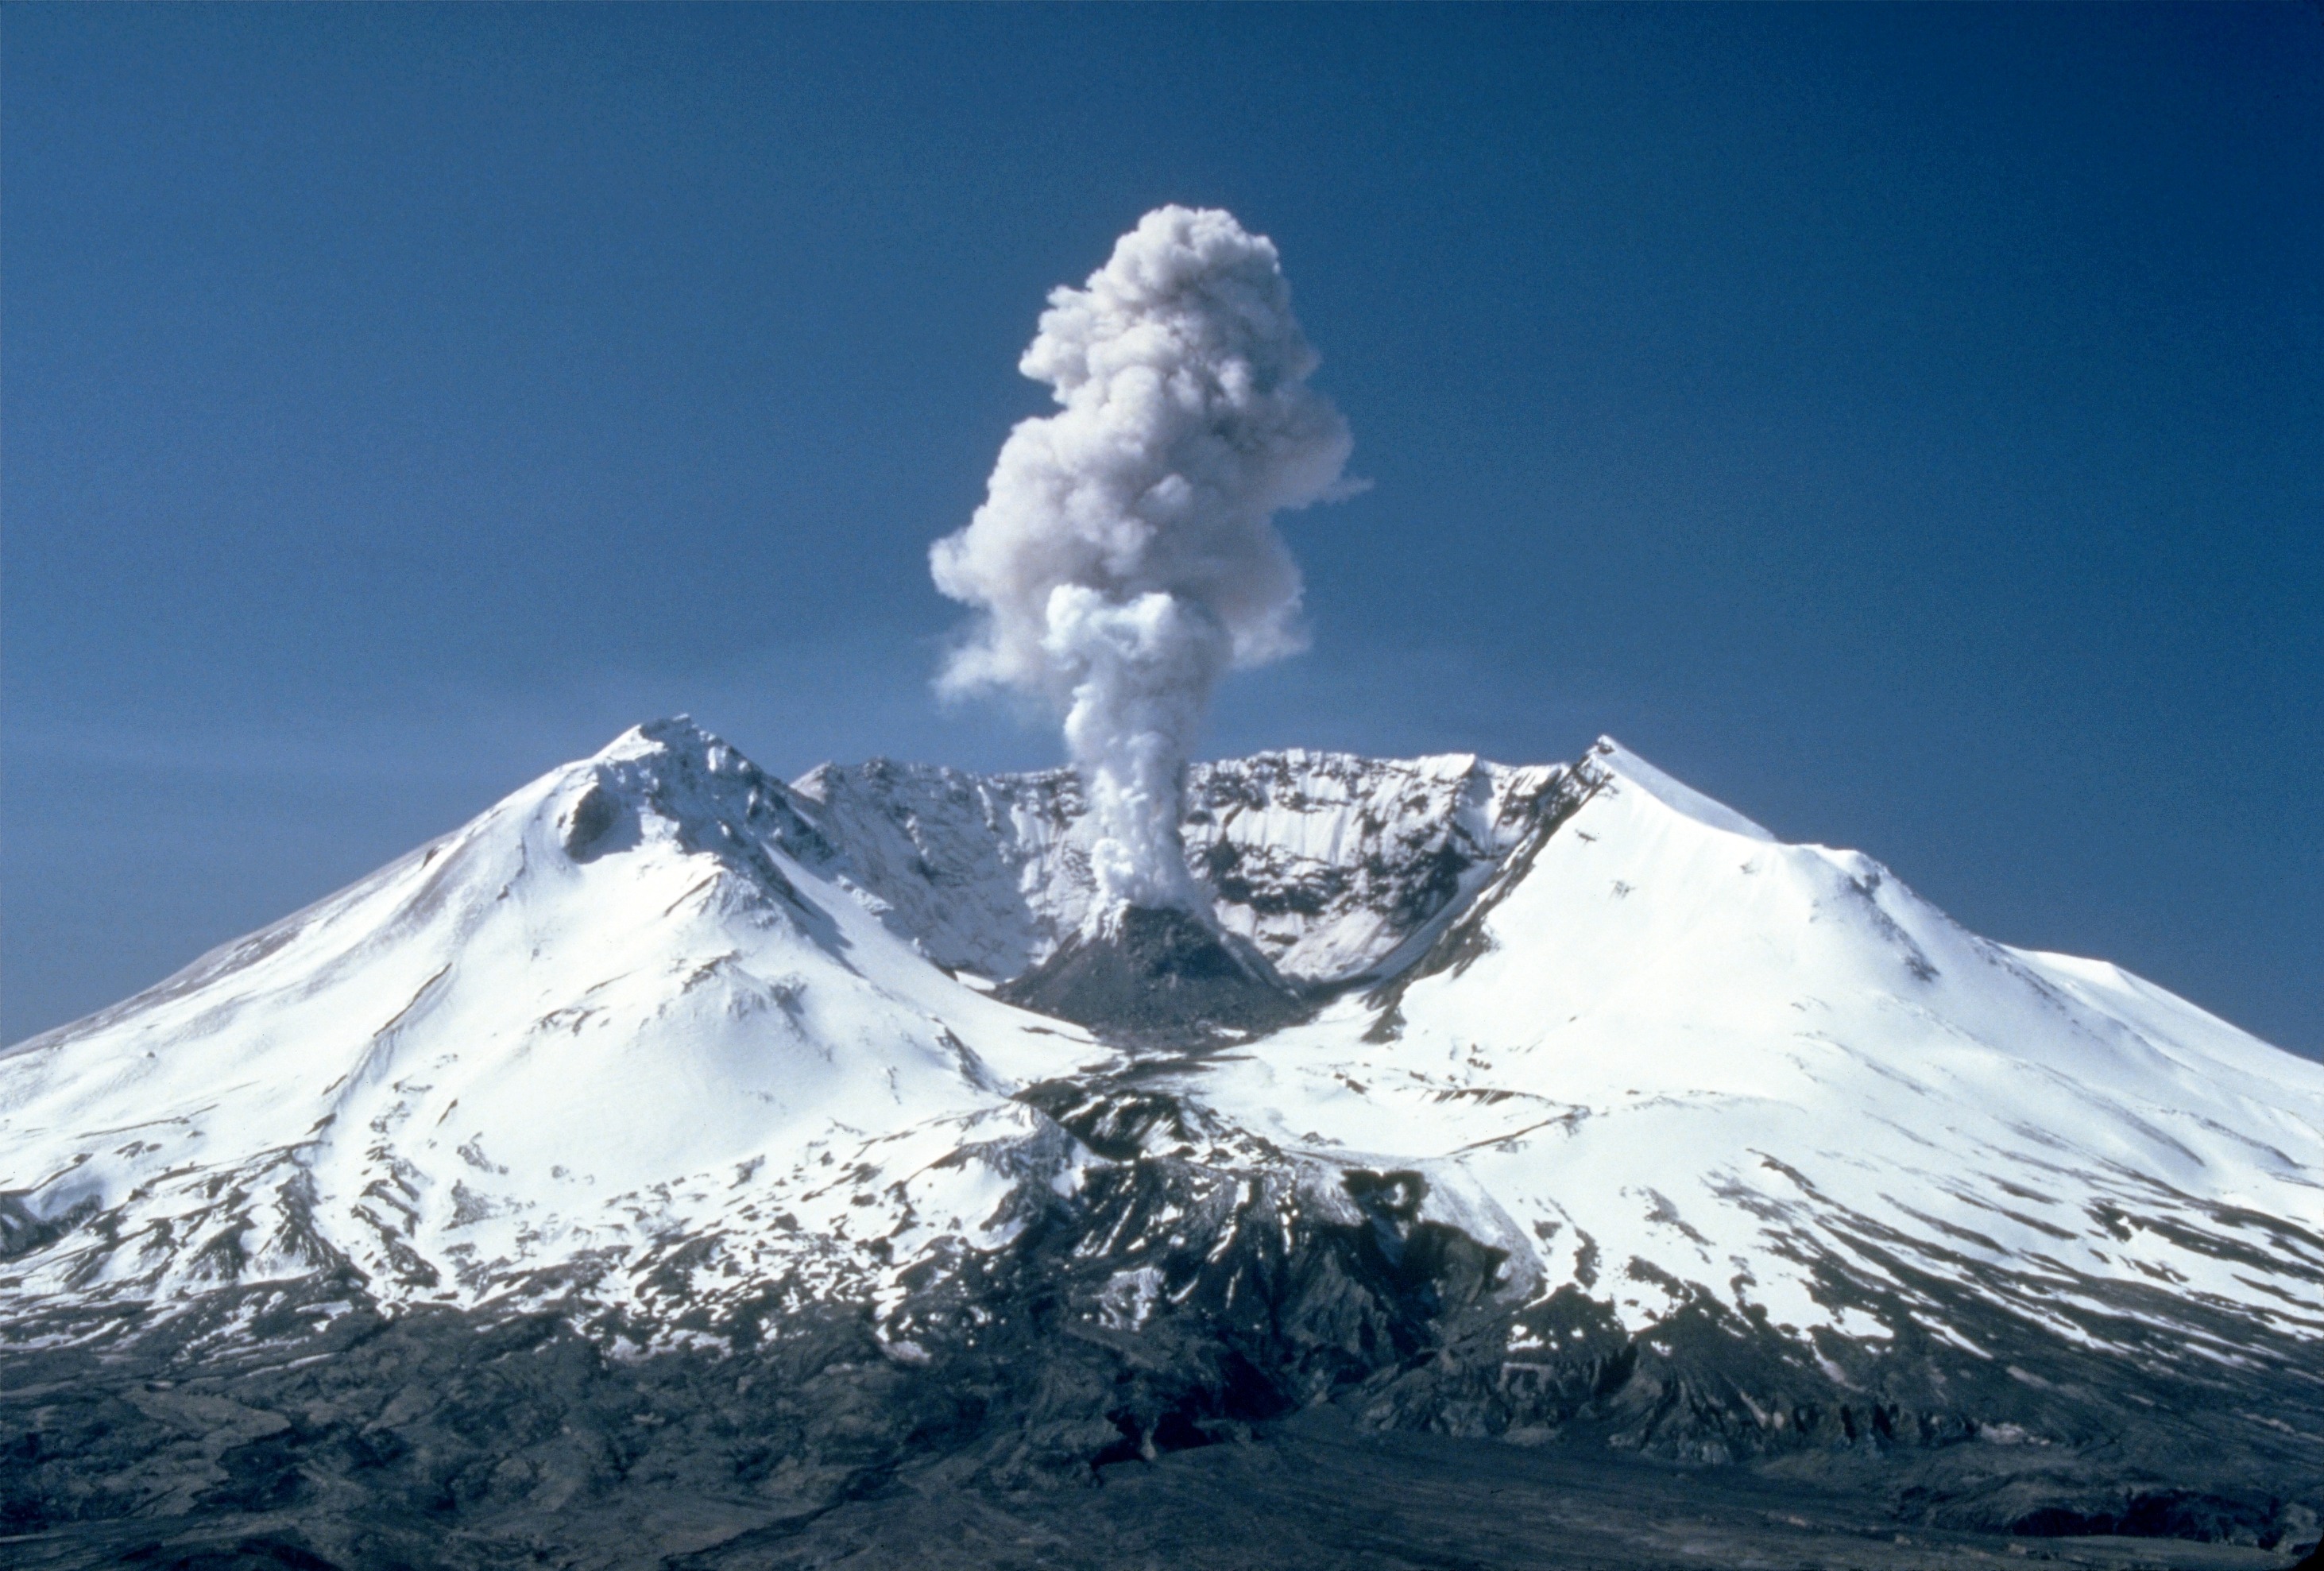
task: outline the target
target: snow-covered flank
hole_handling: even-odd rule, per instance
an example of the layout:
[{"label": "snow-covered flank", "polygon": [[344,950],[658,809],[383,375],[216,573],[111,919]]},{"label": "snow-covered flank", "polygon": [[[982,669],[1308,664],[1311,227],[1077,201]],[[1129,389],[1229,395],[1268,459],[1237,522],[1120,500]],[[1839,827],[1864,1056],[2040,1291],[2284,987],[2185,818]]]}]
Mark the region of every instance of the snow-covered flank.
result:
[{"label": "snow-covered flank", "polygon": [[[1190,784],[1189,856],[1220,897],[1219,917],[1305,980],[1371,979],[1303,1025],[1134,1077],[1181,1104],[1167,1125],[1224,1191],[1260,1170],[1302,1173],[1311,1215],[1348,1215],[1347,1172],[1424,1174],[1425,1214],[1509,1252],[1511,1301],[1572,1285],[1639,1329],[1689,1298],[1714,1299],[1771,1328],[1878,1345],[1904,1322],[1973,1357],[1992,1313],[2107,1346],[2189,1306],[2172,1353],[2235,1359],[2224,1325],[2324,1337],[2324,1067],[2285,1055],[2109,965],[2006,948],[1969,935],[1860,854],[1793,846],[1604,743],[1571,771],[1284,753],[1200,768]],[[1079,1193],[1098,1157],[1015,1091],[1103,1082],[1122,1058],[1077,1030],[1008,1007],[945,967],[1005,977],[1076,928],[1090,893],[1071,779],[867,766],[781,785],[688,724],[661,723],[531,784],[457,832],[117,1008],[0,1054],[0,1286],[24,1298],[135,1301],[350,1263],[390,1301],[560,1296],[664,1328],[701,1306],[890,1294],[911,1264],[1001,1244],[1033,1203]],[[1132,1283],[1116,1308],[1132,1324],[1148,1300]]]},{"label": "snow-covered flank", "polygon": [[663,1257],[690,1242],[687,1270],[739,1294],[790,1279],[802,1292],[888,1274],[945,1237],[988,1245],[1008,1234],[1008,1198],[1027,1175],[1070,1184],[1072,1141],[1008,1094],[1093,1056],[1088,1043],[953,984],[837,887],[780,848],[802,830],[785,788],[692,725],[678,721],[631,731],[599,755],[536,781],[460,830],[107,1012],[14,1048],[0,1061],[0,1173],[21,1234],[94,1219],[32,1261],[12,1290],[143,1297],[305,1273],[344,1255],[386,1297],[468,1301],[580,1271],[600,1300],[621,1305],[672,1287]]},{"label": "snow-covered flank", "polygon": [[[1457,754],[1392,762],[1292,749],[1194,766],[1184,836],[1190,869],[1212,892],[1220,925],[1254,941],[1285,975],[1305,983],[1332,983],[1386,972],[1411,955],[1477,890],[1528,828],[1537,803],[1565,774],[1559,767],[1512,769]],[[832,848],[834,872],[940,965],[991,979],[1008,979],[1036,965],[1084,922],[1094,896],[1082,794],[1071,771],[986,777],[880,760],[848,769],[825,764],[796,782],[798,799]]]},{"label": "snow-covered flank", "polygon": [[[1580,805],[1521,849],[1434,955],[1402,980],[1200,1073],[1192,1092],[1291,1150],[1350,1164],[1415,1167],[1430,1178],[1432,1213],[1527,1261],[1537,1292],[1572,1281],[1639,1327],[1697,1292],[1780,1326],[1882,1339],[1898,1314],[1923,1317],[1910,1271],[1987,1283],[1998,1308],[2086,1336],[2075,1309],[2108,1314],[2107,1282],[2153,1283],[2308,1337],[2324,1330],[2324,1068],[2283,1053],[2110,965],[2015,950],[1969,935],[1861,854],[1787,845],[1603,743],[1576,770]],[[1969,1344],[1967,1329],[1923,1324],[1931,1334]]]}]

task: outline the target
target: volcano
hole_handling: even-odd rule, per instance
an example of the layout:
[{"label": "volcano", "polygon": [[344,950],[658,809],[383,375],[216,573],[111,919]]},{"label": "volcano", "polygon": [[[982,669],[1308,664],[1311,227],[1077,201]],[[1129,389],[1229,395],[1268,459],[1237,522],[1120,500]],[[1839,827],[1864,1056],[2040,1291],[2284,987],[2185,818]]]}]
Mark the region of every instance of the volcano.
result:
[{"label": "volcano", "polygon": [[2018,1538],[2070,1539],[2085,1564],[2282,1565],[2317,1539],[2324,1410],[2324,1072],[2105,962],[2015,948],[1970,935],[1861,853],[1787,844],[1607,740],[1568,766],[1278,752],[1194,769],[1183,839],[1210,910],[1096,912],[1086,812],[1070,772],[989,777],[877,761],[782,782],[686,720],[641,726],[359,883],[106,1012],[0,1052],[0,1524],[23,1564],[316,1566],[945,1565],[1188,1563],[1952,1566]]}]

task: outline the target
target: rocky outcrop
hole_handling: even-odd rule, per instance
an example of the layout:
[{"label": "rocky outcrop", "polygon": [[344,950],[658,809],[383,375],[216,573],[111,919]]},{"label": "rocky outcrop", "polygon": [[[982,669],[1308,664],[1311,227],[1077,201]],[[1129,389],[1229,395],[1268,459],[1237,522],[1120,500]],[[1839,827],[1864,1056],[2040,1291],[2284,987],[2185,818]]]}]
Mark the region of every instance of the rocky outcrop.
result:
[{"label": "rocky outcrop", "polygon": [[[1514,769],[1461,755],[1397,761],[1292,750],[1195,765],[1190,772],[1184,832],[1190,871],[1215,897],[1213,919],[1297,985],[1334,984],[1392,971],[1418,949],[1524,836],[1541,802],[1566,775],[1560,766]],[[1001,982],[1022,975],[1088,925],[1095,887],[1087,865],[1079,783],[1068,770],[991,777],[878,760],[851,768],[824,765],[794,784],[794,799],[814,827],[797,840],[802,854],[825,856],[890,923],[940,965]]]}]

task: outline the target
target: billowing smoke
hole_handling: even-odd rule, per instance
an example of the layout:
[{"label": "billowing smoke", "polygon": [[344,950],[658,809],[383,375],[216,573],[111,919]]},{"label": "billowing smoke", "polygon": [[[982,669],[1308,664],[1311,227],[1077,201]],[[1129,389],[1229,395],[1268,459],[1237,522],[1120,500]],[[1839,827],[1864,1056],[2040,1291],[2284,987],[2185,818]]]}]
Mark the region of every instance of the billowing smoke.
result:
[{"label": "billowing smoke", "polygon": [[1352,440],[1336,408],[1305,384],[1319,362],[1295,319],[1276,247],[1224,212],[1167,207],[1147,214],[1082,289],[1056,288],[1019,370],[1053,386],[1060,412],[1019,422],[1006,440],[972,523],[932,549],[936,587],[985,614],[948,661],[938,686],[951,694],[1001,686],[1039,695],[1056,705],[1093,817],[1100,920],[1129,905],[1206,910],[1185,869],[1179,830],[1185,765],[1211,692],[1228,668],[1265,663],[1302,648],[1300,575],[1270,516],[1348,490],[1341,476]]}]

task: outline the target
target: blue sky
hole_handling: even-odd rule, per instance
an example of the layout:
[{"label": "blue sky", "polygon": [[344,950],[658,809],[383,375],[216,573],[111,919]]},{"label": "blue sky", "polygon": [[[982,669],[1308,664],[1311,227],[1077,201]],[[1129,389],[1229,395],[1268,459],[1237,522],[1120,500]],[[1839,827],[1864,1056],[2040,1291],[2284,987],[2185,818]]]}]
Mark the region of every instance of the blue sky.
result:
[{"label": "blue sky", "polygon": [[80,1014],[354,877],[645,716],[686,709],[779,771],[878,753],[985,767],[1053,762],[1055,736],[995,711],[941,712],[927,682],[957,611],[927,584],[926,546],[966,520],[1007,428],[1045,402],[1013,369],[1049,287],[1084,277],[1144,209],[1167,200],[1227,207],[1277,242],[1370,491],[1284,522],[1308,575],[1313,653],[1230,682],[1207,751],[1290,744],[1564,759],[1602,731],[1791,837],[1864,847],[1973,929],[2014,943],[2108,956],[2290,1048],[2324,1045],[2324,20],[2312,7],[2213,8],[228,8],[11,5],[0,22],[0,1040]]}]

